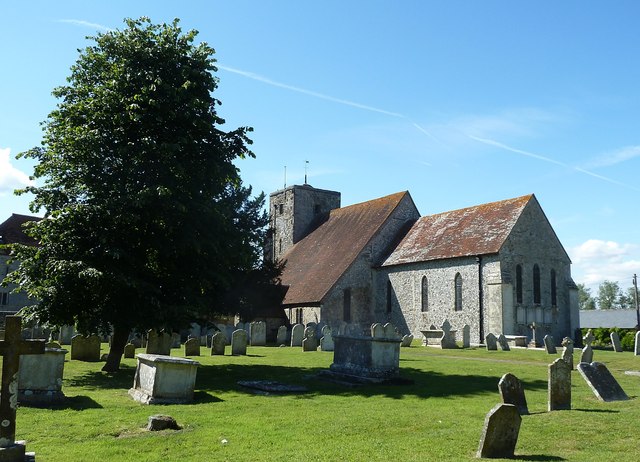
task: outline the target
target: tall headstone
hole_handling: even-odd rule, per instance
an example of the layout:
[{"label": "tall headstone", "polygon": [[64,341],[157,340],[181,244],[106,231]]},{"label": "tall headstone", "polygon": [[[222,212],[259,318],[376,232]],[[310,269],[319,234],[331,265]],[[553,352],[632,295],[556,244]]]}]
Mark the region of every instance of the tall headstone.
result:
[{"label": "tall headstone", "polygon": [[276,342],[278,346],[287,344],[286,343],[287,337],[287,327],[283,325],[278,328],[277,334],[277,338]]},{"label": "tall headstone", "polygon": [[184,346],[185,352],[185,356],[200,356],[200,342],[198,338],[190,338],[185,342]]},{"label": "tall headstone", "polygon": [[60,326],[59,337],[58,335],[58,340],[61,345],[71,345],[71,340],[75,334],[75,330],[74,326],[66,325],[62,325],[64,326]]},{"label": "tall headstone", "polygon": [[328,326],[324,326],[322,329],[322,336],[320,340],[320,347],[321,351],[334,351],[335,347],[332,334],[331,328]]},{"label": "tall headstone", "polygon": [[520,415],[528,415],[529,413],[524,391],[521,381],[514,375],[510,373],[506,373],[500,380],[498,384],[499,391],[502,398],[503,403],[507,404],[511,404],[516,406]]},{"label": "tall headstone", "polygon": [[252,346],[266,346],[266,323],[263,321],[258,321],[250,323],[250,337]]},{"label": "tall headstone", "polygon": [[100,338],[96,335],[86,336],[78,334],[71,339],[71,360],[88,361],[100,361]]},{"label": "tall headstone", "polygon": [[174,331],[171,335],[171,347],[169,348],[180,348],[181,346],[181,337],[179,333],[175,332]]},{"label": "tall headstone", "polygon": [[291,347],[295,347],[302,346],[302,342],[304,337],[304,326],[301,324],[295,324],[292,329],[291,340]]},{"label": "tall headstone", "polygon": [[516,406],[509,404],[497,404],[486,416],[477,454],[477,458],[513,458],[521,424],[521,417]]},{"label": "tall headstone", "polygon": [[497,351],[497,340],[494,334],[492,333],[488,333],[485,338],[485,342],[486,350],[491,351]]},{"label": "tall headstone", "polygon": [[571,369],[568,363],[559,357],[553,363],[548,366],[548,411],[559,410],[571,410]]},{"label": "tall headstone", "polygon": [[213,335],[211,343],[211,356],[218,355],[225,355],[226,338],[225,334],[221,332],[217,332],[217,333]]},{"label": "tall headstone", "polygon": [[635,336],[634,353],[635,356],[640,356],[640,331],[638,331]]},{"label": "tall headstone", "polygon": [[622,352],[623,350],[620,341],[619,334],[615,331],[610,333],[610,337],[614,351],[617,352]]},{"label": "tall headstone", "polygon": [[499,344],[502,351],[510,351],[510,347],[506,338],[504,334],[501,333],[498,337],[497,339],[497,343]]},{"label": "tall headstone", "polygon": [[0,460],[15,461],[25,460],[25,445],[15,442],[16,416],[20,355],[26,355],[45,354],[45,340],[21,340],[21,326],[22,318],[18,316],[5,316],[5,325],[4,340],[0,340],[0,354],[3,358],[0,394]]},{"label": "tall headstone", "polygon": [[318,347],[318,339],[316,335],[315,325],[305,328],[304,333],[304,338],[302,342],[302,347],[303,351],[316,351]]},{"label": "tall headstone", "polygon": [[471,330],[469,325],[464,325],[462,331],[462,347],[465,348],[469,348],[471,344],[470,341],[470,330]]},{"label": "tall headstone", "polygon": [[134,358],[135,356],[136,346],[132,343],[130,342],[125,345],[124,352],[124,358]]},{"label": "tall headstone", "polygon": [[248,333],[243,329],[239,329],[234,331],[232,335],[232,339],[231,352],[232,355],[246,355],[247,349]]},{"label": "tall headstone", "polygon": [[582,350],[580,361],[580,363],[591,363],[593,360],[593,352],[591,344],[595,339],[590,328],[587,333],[583,338],[583,343],[584,341],[585,346]]},{"label": "tall headstone", "polygon": [[564,337],[562,342],[563,350],[562,355],[562,359],[569,364],[571,369],[573,369],[573,356],[574,348],[572,339],[568,337]]},{"label": "tall headstone", "polygon": [[164,355],[169,356],[173,342],[172,336],[164,331],[164,330],[159,333],[152,329],[147,332],[147,337],[146,354],[160,355]]},{"label": "tall headstone", "polygon": [[440,341],[441,349],[453,349],[457,348],[454,335],[451,331],[451,325],[448,320],[445,320],[441,327],[442,332],[443,330],[443,335]]},{"label": "tall headstone", "polygon": [[553,337],[550,335],[545,335],[543,339],[545,350],[548,354],[557,354],[557,351]]},{"label": "tall headstone", "polygon": [[578,364],[577,368],[580,373],[599,400],[606,402],[628,400],[629,398],[608,369],[605,364],[597,362],[593,362],[589,364],[585,363]]}]

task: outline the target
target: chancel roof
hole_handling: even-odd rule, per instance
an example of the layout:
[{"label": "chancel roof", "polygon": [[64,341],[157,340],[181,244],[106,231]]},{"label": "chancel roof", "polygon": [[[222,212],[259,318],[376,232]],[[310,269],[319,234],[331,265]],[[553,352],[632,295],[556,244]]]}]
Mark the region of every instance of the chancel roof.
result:
[{"label": "chancel roof", "polygon": [[281,279],[283,285],[290,286],[282,304],[292,306],[309,306],[318,305],[380,229],[408,192],[401,192],[377,199],[333,210],[329,214],[328,219],[315,230],[288,250],[282,258],[286,263]]},{"label": "chancel roof", "polygon": [[531,200],[535,200],[534,194],[520,197],[422,217],[418,220],[383,264],[383,266],[389,266],[435,260],[469,256],[494,254],[499,252],[525,207]]},{"label": "chancel roof", "polygon": [[0,244],[12,244],[17,243],[21,244],[34,245],[36,244],[35,240],[25,234],[23,230],[23,224],[27,222],[36,221],[40,221],[41,218],[32,216],[16,214],[12,214],[10,218],[0,224]]}]

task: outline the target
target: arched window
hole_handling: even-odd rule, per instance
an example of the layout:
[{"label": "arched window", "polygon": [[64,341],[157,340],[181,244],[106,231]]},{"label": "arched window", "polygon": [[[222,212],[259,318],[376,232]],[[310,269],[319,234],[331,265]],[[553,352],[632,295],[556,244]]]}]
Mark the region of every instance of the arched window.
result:
[{"label": "arched window", "polygon": [[387,290],[386,297],[387,295],[386,306],[386,312],[391,314],[392,310],[392,290],[393,290],[391,281],[389,279],[387,282]]},{"label": "arched window", "polygon": [[421,282],[421,311],[424,312],[428,311],[428,281],[426,276],[423,276]]},{"label": "arched window", "polygon": [[555,307],[556,305],[557,307],[557,298],[556,277],[556,273],[554,269],[552,269],[550,274],[551,294],[551,305]]},{"label": "arched window", "polygon": [[455,311],[462,311],[462,278],[460,274],[461,273],[457,273],[455,277]]},{"label": "arched window", "polygon": [[351,293],[350,288],[345,288],[343,294],[343,319],[346,323],[351,321]]},{"label": "arched window", "polygon": [[523,298],[522,275],[522,269],[521,265],[517,265],[516,268],[516,303],[518,304],[522,304],[523,302]]},{"label": "arched window", "polygon": [[536,263],[533,268],[533,303],[539,305],[541,302],[540,275],[540,271],[539,267]]}]

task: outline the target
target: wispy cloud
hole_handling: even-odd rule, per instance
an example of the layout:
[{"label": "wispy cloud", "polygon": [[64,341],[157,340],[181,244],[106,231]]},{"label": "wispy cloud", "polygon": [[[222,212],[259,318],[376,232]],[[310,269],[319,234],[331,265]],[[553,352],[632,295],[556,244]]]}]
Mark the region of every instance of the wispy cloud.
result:
[{"label": "wispy cloud", "polygon": [[72,19],[62,19],[57,22],[60,22],[70,24],[81,27],[88,28],[99,31],[104,32],[109,32],[115,30],[103,25],[82,20]]},{"label": "wispy cloud", "polygon": [[634,146],[627,146],[617,150],[606,153],[594,159],[586,164],[584,168],[589,169],[605,167],[616,165],[638,157],[640,157],[640,145],[636,145]]},{"label": "wispy cloud", "polygon": [[0,148],[0,196],[12,194],[14,190],[20,188],[33,184],[28,175],[14,167],[11,163],[10,158],[10,148]]}]

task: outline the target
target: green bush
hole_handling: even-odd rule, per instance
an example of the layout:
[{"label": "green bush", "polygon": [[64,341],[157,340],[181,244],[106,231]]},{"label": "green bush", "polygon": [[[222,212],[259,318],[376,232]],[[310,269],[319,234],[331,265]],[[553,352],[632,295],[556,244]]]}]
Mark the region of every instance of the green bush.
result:
[{"label": "green bush", "polygon": [[[611,332],[617,332],[620,338],[622,349],[625,351],[634,351],[636,330],[634,329],[627,329],[615,327],[613,328],[592,328],[591,330],[594,337],[594,340],[592,344],[593,347],[608,348],[612,348],[610,336]],[[587,333],[589,329],[587,328],[581,328],[583,338]]]}]

